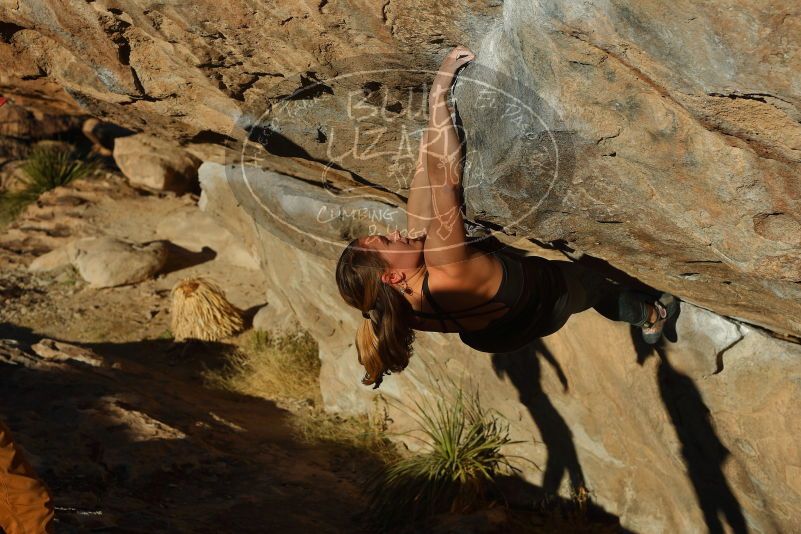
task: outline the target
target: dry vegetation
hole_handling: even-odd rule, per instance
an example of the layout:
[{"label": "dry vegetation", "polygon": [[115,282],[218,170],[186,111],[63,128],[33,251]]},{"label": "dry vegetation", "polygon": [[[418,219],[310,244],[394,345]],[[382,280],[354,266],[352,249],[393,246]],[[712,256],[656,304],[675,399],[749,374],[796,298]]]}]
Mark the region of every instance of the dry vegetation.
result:
[{"label": "dry vegetation", "polygon": [[361,454],[366,454],[378,462],[389,461],[397,456],[396,448],[385,434],[386,426],[378,405],[372,414],[356,417],[343,417],[323,411],[319,383],[320,365],[317,342],[304,331],[273,333],[262,331],[249,331],[238,338],[236,349],[229,355],[227,367],[220,371],[208,372],[204,375],[210,385],[241,393],[270,399],[292,413],[291,424],[296,433],[296,437],[307,443],[330,443]]},{"label": "dry vegetation", "polygon": [[[388,439],[386,406],[378,395],[371,414],[358,417],[343,417],[323,411],[319,385],[320,364],[317,344],[309,334],[303,331],[278,333],[251,331],[239,337],[225,369],[204,374],[209,385],[272,400],[292,413],[291,424],[298,439],[308,443],[326,443],[348,452],[364,474],[363,487],[367,499],[364,518],[375,532],[414,532],[416,520],[423,520],[437,513],[450,512],[465,513],[504,505],[493,488],[495,476],[516,471],[501,449],[510,442],[507,424],[498,413],[481,407],[478,391],[450,382],[435,399],[409,406],[401,402],[402,409],[414,415],[418,427],[404,434],[415,434],[427,444],[423,452],[411,453]],[[505,515],[504,526],[518,532],[551,532],[602,533],[619,531],[617,525],[591,518],[589,492],[580,487],[570,500],[552,497],[526,510],[511,510]]]}]

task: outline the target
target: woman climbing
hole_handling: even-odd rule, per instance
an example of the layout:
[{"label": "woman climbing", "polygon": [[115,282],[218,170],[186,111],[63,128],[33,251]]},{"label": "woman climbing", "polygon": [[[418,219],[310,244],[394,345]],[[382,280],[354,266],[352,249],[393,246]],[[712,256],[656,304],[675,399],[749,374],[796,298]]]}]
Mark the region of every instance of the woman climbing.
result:
[{"label": "woman climbing", "polygon": [[552,334],[564,325],[570,315],[592,307],[607,318],[641,327],[644,340],[652,345],[660,339],[665,322],[677,315],[678,301],[666,292],[658,297],[620,288],[587,268],[569,261],[553,261],[534,256],[518,256],[499,250],[488,253],[467,240],[461,210],[462,148],[447,105],[447,96],[457,71],[475,57],[469,49],[460,46],[453,49],[442,63],[429,94],[429,124],[422,135],[417,166],[407,202],[407,234],[371,235],[352,240],[342,253],[336,269],[336,279],[341,296],[350,305],[361,311],[364,319],[357,332],[356,343],[359,361],[367,371],[361,383],[379,388],[383,375],[403,370],[409,362],[415,330],[459,333],[462,341],[476,350],[495,353],[516,350],[534,339]]}]

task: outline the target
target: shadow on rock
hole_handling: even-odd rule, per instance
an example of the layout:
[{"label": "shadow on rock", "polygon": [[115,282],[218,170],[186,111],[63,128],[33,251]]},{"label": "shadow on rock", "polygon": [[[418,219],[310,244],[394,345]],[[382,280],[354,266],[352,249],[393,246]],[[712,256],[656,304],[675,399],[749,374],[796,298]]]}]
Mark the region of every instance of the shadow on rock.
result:
[{"label": "shadow on rock", "polygon": [[542,388],[540,382],[541,378],[540,359],[544,360],[554,367],[565,390],[568,388],[567,380],[553,355],[539,339],[526,346],[513,352],[492,355],[492,365],[498,377],[508,376],[517,389],[520,402],[526,407],[537,426],[547,449],[547,459],[542,484],[542,491],[546,494],[556,494],[565,475],[569,477],[572,490],[577,491],[585,485],[585,479],[578,458],[571,431]]},{"label": "shadow on rock", "polygon": [[518,476],[501,476],[496,479],[496,489],[512,510],[519,511],[533,510],[534,515],[529,518],[529,526],[539,526],[538,532],[560,532],[583,533],[614,532],[620,534],[629,534],[633,532],[620,526],[618,517],[591,502],[564,498],[557,495],[546,493],[543,488],[530,483]]},{"label": "shadow on rock", "polygon": [[160,270],[160,274],[166,274],[184,269],[205,263],[214,259],[218,255],[211,247],[204,246],[200,252],[195,252],[168,241],[165,242],[168,249],[168,258],[164,267]]},{"label": "shadow on rock", "polygon": [[[492,354],[493,367],[498,377],[508,376],[517,389],[520,402],[527,408],[538,429],[547,450],[547,457],[541,487],[531,484],[517,476],[500,477],[497,481],[497,488],[512,509],[524,509],[533,505],[540,517],[542,531],[559,531],[567,529],[572,532],[614,532],[625,533],[630,532],[620,526],[618,517],[607,512],[587,499],[584,474],[579,461],[572,434],[566,422],[556,409],[541,386],[541,359],[549,364],[555,371],[564,391],[569,389],[568,380],[556,359],[540,339],[514,352]],[[565,475],[569,478],[570,488],[574,498],[566,499],[559,496],[558,492]]]},{"label": "shadow on rock", "polygon": [[[715,431],[710,411],[706,405],[699,390],[691,378],[672,367],[662,346],[664,340],[653,346],[645,344],[640,337],[638,328],[632,328],[631,333],[637,353],[639,363],[644,362],[649,356],[656,354],[660,360],[657,377],[661,397],[681,445],[681,454],[709,532],[713,534],[719,534],[729,531],[739,534],[747,533],[748,529],[740,504],[731,489],[722,469],[723,464],[730,453],[719,439]],[[728,525],[728,530],[724,529],[722,518]]]}]

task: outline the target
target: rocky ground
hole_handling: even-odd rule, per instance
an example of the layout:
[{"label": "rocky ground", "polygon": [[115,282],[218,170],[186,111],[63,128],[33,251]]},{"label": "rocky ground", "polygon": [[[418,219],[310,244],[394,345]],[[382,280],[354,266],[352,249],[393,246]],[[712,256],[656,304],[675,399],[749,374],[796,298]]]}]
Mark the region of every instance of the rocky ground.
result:
[{"label": "rocky ground", "polygon": [[0,311],[0,393],[3,416],[54,493],[60,532],[105,530],[117,532],[221,532],[274,532],[359,530],[355,516],[361,508],[357,466],[342,450],[298,442],[286,421],[291,414],[270,401],[209,388],[201,375],[221,365],[227,350],[219,344],[176,349],[169,338],[169,291],[178,279],[201,274],[219,282],[236,305],[246,309],[262,304],[259,271],[231,263],[225,256],[182,248],[159,277],[134,285],[93,290],[70,265],[44,273],[30,273],[26,267],[38,254],[80,237],[101,234],[142,243],[158,237],[158,223],[172,216],[173,222],[196,215],[195,197],[139,194],[114,174],[103,180],[82,182],[48,193],[2,236],[0,289],[3,305]]}]

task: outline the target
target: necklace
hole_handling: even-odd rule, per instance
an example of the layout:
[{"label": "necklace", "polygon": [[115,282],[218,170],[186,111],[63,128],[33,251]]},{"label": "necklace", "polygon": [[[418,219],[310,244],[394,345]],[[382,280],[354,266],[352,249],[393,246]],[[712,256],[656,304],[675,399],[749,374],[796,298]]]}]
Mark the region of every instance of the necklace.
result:
[{"label": "necklace", "polygon": [[[403,292],[410,296],[407,298],[411,301],[415,292],[415,291],[408,286],[408,282],[404,279],[404,288]],[[425,266],[421,266],[421,268],[411,276],[410,275],[409,280],[413,280],[419,276],[421,276],[426,271]],[[423,298],[422,291],[419,291],[419,299],[418,297],[419,304],[418,309],[422,311],[423,302]]]}]

